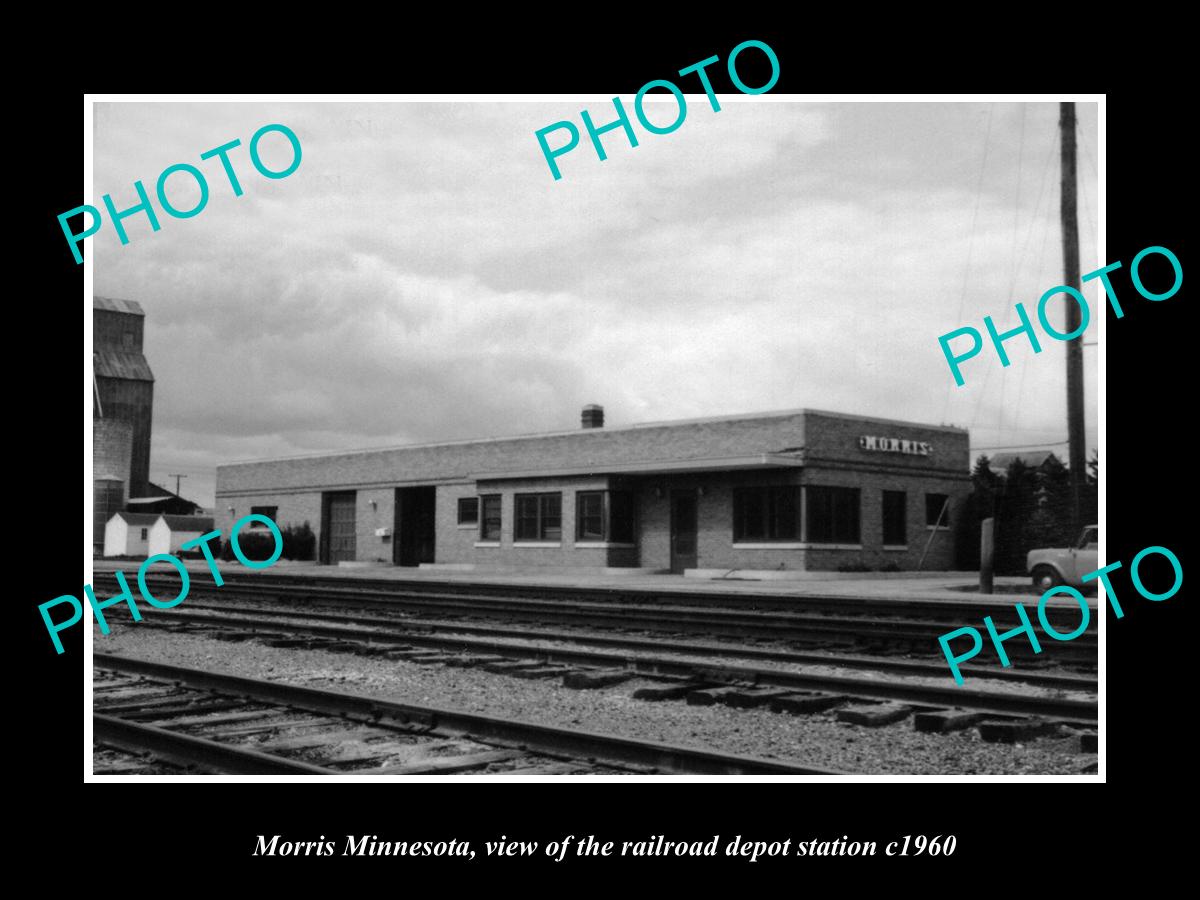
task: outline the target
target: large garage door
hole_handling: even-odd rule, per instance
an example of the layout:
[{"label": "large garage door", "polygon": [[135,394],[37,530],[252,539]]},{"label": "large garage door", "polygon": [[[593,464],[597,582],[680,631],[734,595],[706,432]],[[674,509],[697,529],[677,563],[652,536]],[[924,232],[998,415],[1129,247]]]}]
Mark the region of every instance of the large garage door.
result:
[{"label": "large garage door", "polygon": [[327,494],[325,498],[325,509],[323,533],[323,562],[336,565],[339,561],[353,561],[356,557],[356,522],[355,518],[356,496],[354,492]]}]

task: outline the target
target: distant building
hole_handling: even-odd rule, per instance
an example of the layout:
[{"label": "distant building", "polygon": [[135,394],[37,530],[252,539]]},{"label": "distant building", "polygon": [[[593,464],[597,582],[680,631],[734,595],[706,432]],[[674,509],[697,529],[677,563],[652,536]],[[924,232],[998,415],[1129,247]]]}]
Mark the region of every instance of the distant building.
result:
[{"label": "distant building", "polygon": [[131,470],[133,435],[133,427],[130,423],[116,419],[107,419],[94,414],[92,459],[93,465],[93,552],[98,553],[103,551],[106,525],[113,514],[125,509]]},{"label": "distant building", "polygon": [[213,517],[182,515],[160,515],[149,530],[148,555],[165,554],[179,555],[182,544],[213,531]]},{"label": "distant building", "polygon": [[132,512],[161,514],[181,516],[190,516],[201,512],[199,505],[153,483],[149,483],[145,496],[132,498],[127,501],[127,509]]},{"label": "distant building", "polygon": [[[145,314],[140,305],[133,301],[93,297],[94,428],[97,419],[127,423],[132,429],[130,461],[125,494],[128,499],[148,494],[154,376],[143,354],[143,330]],[[109,471],[110,476],[122,477],[122,473]]]},{"label": "distant building", "polygon": [[103,555],[107,557],[114,556],[127,556],[144,557],[149,555],[149,544],[150,530],[158,519],[157,515],[123,512],[115,513],[104,526]]},{"label": "distant building", "polygon": [[1012,452],[1002,452],[989,457],[989,467],[993,473],[1003,475],[1012,462],[1020,460],[1028,467],[1032,469],[1040,468],[1050,457],[1055,455],[1051,450],[1023,450]]}]

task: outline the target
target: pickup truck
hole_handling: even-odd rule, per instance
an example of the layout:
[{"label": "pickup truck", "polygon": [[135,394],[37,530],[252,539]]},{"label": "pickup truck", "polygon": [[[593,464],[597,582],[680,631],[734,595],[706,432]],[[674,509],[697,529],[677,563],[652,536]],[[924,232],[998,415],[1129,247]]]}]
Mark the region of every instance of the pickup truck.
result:
[{"label": "pickup truck", "polygon": [[1032,549],[1027,556],[1027,571],[1031,576],[1033,586],[1040,594],[1058,585],[1084,586],[1082,576],[1096,570],[1098,562],[1098,525],[1088,525],[1083,530],[1079,539],[1073,547],[1058,549]]}]

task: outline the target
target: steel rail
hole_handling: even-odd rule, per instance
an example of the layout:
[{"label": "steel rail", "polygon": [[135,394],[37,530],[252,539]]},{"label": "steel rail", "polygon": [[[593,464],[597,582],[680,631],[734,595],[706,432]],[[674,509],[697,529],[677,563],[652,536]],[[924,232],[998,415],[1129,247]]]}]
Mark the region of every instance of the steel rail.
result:
[{"label": "steel rail", "polygon": [[[855,596],[766,593],[739,591],[684,590],[667,588],[615,586],[595,587],[566,585],[522,584],[476,581],[350,577],[312,573],[302,575],[271,570],[256,573],[222,571],[225,582],[232,584],[253,584],[272,583],[279,586],[388,593],[405,592],[446,596],[547,598],[642,604],[663,603],[702,607],[735,605],[761,609],[766,608],[819,610],[828,609],[837,612],[885,613],[898,609],[908,612],[918,610],[963,616],[963,622],[977,621],[983,615],[992,612],[991,606],[1008,607],[1018,602],[1036,603],[1038,598],[1034,591],[1027,595],[1011,594],[983,596],[967,593],[960,599],[905,598],[890,599]],[[1047,614],[1061,613],[1069,619],[1076,606],[1064,601],[1048,605]],[[968,572],[963,578],[969,583],[971,577]],[[700,585],[713,583],[701,579]]]},{"label": "steel rail", "polygon": [[[637,607],[608,604],[575,604],[568,606],[553,601],[455,597],[431,599],[427,596],[389,595],[385,598],[345,590],[334,595],[324,589],[303,591],[307,601],[352,600],[357,605],[480,616],[496,615],[513,618],[523,615],[589,625],[634,627],[673,632],[692,630],[710,634],[781,639],[827,638],[833,635],[933,643],[948,627],[947,623],[904,620],[887,621],[747,610],[699,610],[682,607]],[[1095,654],[1095,633],[1090,632],[1059,648],[1062,657]],[[263,595],[276,602],[284,601],[277,588],[239,583],[236,590],[244,594]],[[227,596],[230,585],[222,587],[192,579],[189,594]],[[160,586],[174,580],[149,577],[147,583]]]},{"label": "steel rail", "polygon": [[[801,665],[819,665],[887,671],[915,676],[946,677],[949,670],[945,664],[814,652],[806,652],[714,643],[685,642],[616,636],[591,632],[545,631],[472,624],[450,620],[395,618],[314,611],[305,609],[277,609],[249,608],[228,604],[196,604],[188,602],[187,610],[260,617],[308,619],[361,627],[384,627],[403,634],[429,632],[465,634],[496,639],[541,640],[607,647],[625,650],[721,657],[736,657]],[[1097,680],[1083,676],[1024,671],[994,667],[963,666],[965,675],[1060,689],[1097,692]]]},{"label": "steel rail", "polygon": [[921,705],[957,707],[1002,714],[1035,715],[1078,723],[1094,723],[1098,715],[1098,701],[983,691],[957,686],[942,687],[876,679],[787,671],[729,664],[699,664],[682,660],[575,648],[547,648],[462,637],[429,635],[311,623],[282,623],[274,619],[223,616],[177,609],[155,611],[156,618],[204,624],[216,628],[270,631],[310,635],[360,642],[423,646],[455,651],[564,664],[628,669],[643,674],[721,683],[740,683],[834,693],[856,698],[898,700]]},{"label": "steel rail", "polygon": [[224,773],[258,775],[334,775],[340,772],[312,764],[219,742],[93,711],[93,741],[128,752],[149,752],[168,762],[184,766],[198,765]]},{"label": "steel rail", "polygon": [[544,755],[564,754],[571,758],[647,766],[682,774],[840,774],[829,770],[774,760],[726,754],[708,750],[538,724],[374,698],[198,670],[117,655],[94,653],[92,661],[95,667],[169,681],[262,702],[280,704],[319,713],[355,718],[366,723],[420,724],[443,733],[510,744]]}]

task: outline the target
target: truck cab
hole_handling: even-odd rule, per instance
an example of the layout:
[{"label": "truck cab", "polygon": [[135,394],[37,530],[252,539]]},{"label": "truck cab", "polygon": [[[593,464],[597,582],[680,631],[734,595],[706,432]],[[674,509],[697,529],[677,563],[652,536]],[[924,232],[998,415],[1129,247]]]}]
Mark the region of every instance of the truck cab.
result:
[{"label": "truck cab", "polygon": [[1074,546],[1060,549],[1034,549],[1027,554],[1027,571],[1031,577],[1033,586],[1040,594],[1058,585],[1084,587],[1083,576],[1096,570],[1098,566],[1098,524],[1085,526]]}]

